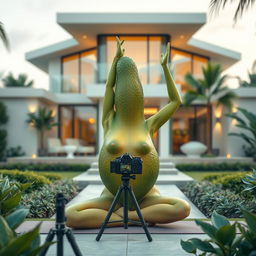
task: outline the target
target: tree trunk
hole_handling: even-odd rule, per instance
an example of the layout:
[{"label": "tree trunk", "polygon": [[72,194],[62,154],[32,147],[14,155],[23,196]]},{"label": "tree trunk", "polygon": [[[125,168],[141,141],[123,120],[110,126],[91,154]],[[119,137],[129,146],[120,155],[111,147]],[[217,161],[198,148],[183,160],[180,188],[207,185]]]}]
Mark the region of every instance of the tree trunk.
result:
[{"label": "tree trunk", "polygon": [[39,130],[39,145],[38,154],[39,156],[43,156],[45,155],[44,140],[44,130]]},{"label": "tree trunk", "polygon": [[212,154],[212,106],[209,102],[207,105],[207,131],[208,139],[207,137],[208,144],[208,148],[207,152],[208,154]]}]

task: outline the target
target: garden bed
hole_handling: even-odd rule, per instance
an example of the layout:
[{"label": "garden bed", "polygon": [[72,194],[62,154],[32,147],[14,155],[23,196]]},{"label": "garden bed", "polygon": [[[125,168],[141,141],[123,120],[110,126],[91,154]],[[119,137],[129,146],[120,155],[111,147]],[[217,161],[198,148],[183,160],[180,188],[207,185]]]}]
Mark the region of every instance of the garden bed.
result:
[{"label": "garden bed", "polygon": [[184,194],[197,206],[202,213],[210,218],[214,210],[220,214],[225,216],[229,218],[239,218],[243,216],[241,209],[243,208],[248,210],[248,211],[256,213],[256,199],[255,192],[251,191],[244,191],[245,187],[242,180],[246,175],[247,173],[240,172],[235,174],[210,175],[202,181],[198,182],[193,182],[189,184],[185,187],[183,189]]},{"label": "garden bed", "polygon": [[77,195],[79,191],[78,187],[72,180],[68,179],[61,179],[60,175],[53,173],[38,173],[30,171],[8,170],[0,170],[0,175],[4,177],[8,177],[11,182],[18,182],[22,184],[30,183],[30,185],[23,193],[21,200],[21,205],[22,205],[29,209],[29,213],[27,217],[32,218],[49,218],[55,214],[55,197],[58,192],[64,193],[65,198],[69,201]]}]

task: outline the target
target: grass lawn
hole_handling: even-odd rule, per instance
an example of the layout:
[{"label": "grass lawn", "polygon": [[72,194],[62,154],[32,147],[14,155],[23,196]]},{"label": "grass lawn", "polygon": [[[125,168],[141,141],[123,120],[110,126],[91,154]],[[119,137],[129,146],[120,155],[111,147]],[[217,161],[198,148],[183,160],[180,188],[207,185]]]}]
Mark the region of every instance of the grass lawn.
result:
[{"label": "grass lawn", "polygon": [[216,171],[218,172],[214,171],[205,172],[199,171],[201,172],[183,172],[187,175],[190,176],[194,179],[200,181],[205,177],[209,175],[214,175],[219,174],[217,175],[228,174],[235,174],[238,172],[232,171],[226,171],[220,172],[222,171]]},{"label": "grass lawn", "polygon": [[70,178],[70,179],[76,176],[77,176],[83,172],[38,172],[38,174],[43,173],[41,174],[46,173],[48,173],[57,174],[61,176],[63,180],[64,179],[68,179]]}]

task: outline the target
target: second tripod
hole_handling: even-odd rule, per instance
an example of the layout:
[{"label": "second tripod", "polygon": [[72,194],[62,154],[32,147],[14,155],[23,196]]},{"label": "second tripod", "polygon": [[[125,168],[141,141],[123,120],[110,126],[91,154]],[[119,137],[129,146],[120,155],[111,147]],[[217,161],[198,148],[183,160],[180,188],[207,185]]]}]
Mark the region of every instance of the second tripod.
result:
[{"label": "second tripod", "polygon": [[[108,223],[114,223],[123,222],[125,230],[126,229],[128,228],[128,223],[138,224],[142,225],[142,226],[147,237],[149,242],[151,242],[152,238],[148,230],[147,225],[140,210],[139,205],[137,201],[133,191],[130,185],[129,184],[130,179],[135,179],[136,177],[137,176],[133,175],[127,173],[123,173],[121,177],[122,183],[122,184],[119,188],[114,198],[107,215],[96,238],[96,241],[99,241]],[[110,218],[117,204],[122,193],[123,191],[124,193],[123,214],[123,220],[113,221],[109,221]],[[141,221],[134,221],[129,219],[128,216],[128,209],[129,211],[128,202],[128,195],[130,195],[130,197],[135,207],[135,209],[140,220]]]}]

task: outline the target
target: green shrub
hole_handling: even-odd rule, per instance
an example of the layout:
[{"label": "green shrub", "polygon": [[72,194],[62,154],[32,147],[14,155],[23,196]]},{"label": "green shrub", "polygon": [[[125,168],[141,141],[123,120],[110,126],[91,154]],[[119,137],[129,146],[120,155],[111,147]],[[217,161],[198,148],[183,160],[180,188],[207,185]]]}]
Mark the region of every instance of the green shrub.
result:
[{"label": "green shrub", "polygon": [[256,201],[254,197],[249,200],[241,194],[237,194],[232,191],[228,190],[224,190],[220,184],[213,184],[205,181],[203,182],[193,182],[184,187],[183,191],[188,198],[208,217],[210,217],[215,209],[219,214],[220,214],[225,216],[229,218],[238,218],[242,217],[241,207],[243,208],[256,213]]},{"label": "green shrub", "polygon": [[203,163],[182,164],[177,164],[176,167],[178,169],[181,171],[185,172],[194,171],[203,171],[201,172],[210,171],[249,171],[256,167],[256,165],[252,163],[242,163],[238,162],[236,163],[207,163],[201,164]]},{"label": "green shrub", "polygon": [[244,191],[245,187],[243,181],[242,183],[242,179],[249,173],[242,173],[241,172],[234,174],[218,175],[214,175],[214,177],[210,176],[210,175],[204,178],[204,180],[207,180],[214,184],[221,184],[223,189],[228,189],[233,191],[236,193],[241,193]]},{"label": "green shrub", "polygon": [[8,177],[10,180],[17,181],[21,183],[32,183],[31,186],[26,189],[26,192],[30,192],[36,190],[41,189],[42,186],[46,184],[50,184],[51,182],[49,179],[41,175],[38,175],[37,173],[29,171],[24,172],[17,170],[0,170],[0,174],[4,177]]},{"label": "green shrub", "polygon": [[[197,225],[201,228],[210,239],[202,240],[198,238],[192,238],[186,241],[180,241],[182,247],[186,252],[191,253],[195,255],[208,256],[212,255],[221,256],[251,256],[256,255],[256,215],[253,214],[245,210],[242,210],[245,220],[246,224],[241,224],[237,222],[231,225],[231,224],[225,217],[220,215],[216,212],[214,212],[211,219],[212,225],[206,222],[199,220],[195,221]],[[237,227],[240,231],[242,235],[237,236],[236,231]]]},{"label": "green shrub", "polygon": [[47,172],[52,172],[50,171],[57,172],[83,172],[89,169],[91,165],[87,164],[41,164],[43,163],[38,164],[34,164],[16,163],[11,163],[13,164],[4,165],[0,166],[0,169],[17,169],[21,171],[25,171],[26,170],[40,172],[40,171]]},{"label": "green shrub", "polygon": [[63,193],[65,197],[68,201],[72,199],[78,192],[78,188],[75,183],[69,180],[61,180],[56,182],[49,185],[44,185],[39,191],[35,191],[29,194],[25,194],[22,199],[22,204],[30,209],[30,211],[28,215],[29,218],[48,218],[52,216],[55,212],[55,197],[58,192],[59,192]]},{"label": "green shrub", "polygon": [[7,177],[0,180],[0,245],[0,256],[15,255],[15,256],[36,255],[40,253],[42,249],[49,245],[49,243],[45,243],[40,248],[40,234],[39,232],[40,224],[30,231],[20,235],[15,232],[15,230],[25,219],[29,211],[20,205],[21,195],[24,189],[28,187],[31,184],[22,184],[10,182]]},{"label": "green shrub", "polygon": [[[62,179],[62,176],[58,174],[52,173],[40,173],[40,176],[43,176],[50,180],[52,182],[57,181]],[[37,175],[39,175],[38,173]]]}]

